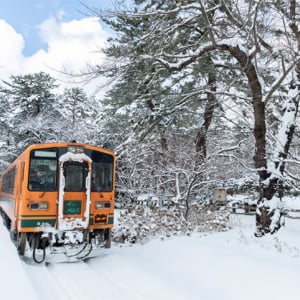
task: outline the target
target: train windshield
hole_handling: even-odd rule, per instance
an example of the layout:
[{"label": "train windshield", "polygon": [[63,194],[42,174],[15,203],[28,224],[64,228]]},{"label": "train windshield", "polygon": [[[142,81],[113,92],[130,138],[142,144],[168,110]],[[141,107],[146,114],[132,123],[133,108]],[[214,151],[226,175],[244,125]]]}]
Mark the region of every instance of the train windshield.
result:
[{"label": "train windshield", "polygon": [[40,149],[38,150],[33,150],[30,155],[29,183],[28,184],[29,190],[34,191],[56,191],[57,173],[57,153],[56,149]]},{"label": "train windshield", "polygon": [[112,156],[100,152],[94,151],[92,151],[91,156],[93,162],[92,171],[92,189],[91,187],[92,192],[108,192],[112,191],[113,177],[113,172],[114,160]]}]

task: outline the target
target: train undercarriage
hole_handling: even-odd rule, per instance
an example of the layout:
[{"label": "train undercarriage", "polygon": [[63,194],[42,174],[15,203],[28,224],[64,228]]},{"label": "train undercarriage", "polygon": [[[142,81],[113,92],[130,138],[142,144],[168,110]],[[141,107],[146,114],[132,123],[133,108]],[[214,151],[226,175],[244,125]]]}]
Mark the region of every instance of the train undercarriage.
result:
[{"label": "train undercarriage", "polygon": [[11,225],[11,221],[2,209],[0,207],[0,211],[3,222],[9,231],[12,240],[16,246],[19,254],[25,261],[38,263],[73,262],[101,255],[103,248],[110,248],[111,244],[111,228],[91,230],[87,229],[82,230],[79,227],[78,230],[58,231],[52,227],[46,227],[43,231],[31,232],[17,232]]}]

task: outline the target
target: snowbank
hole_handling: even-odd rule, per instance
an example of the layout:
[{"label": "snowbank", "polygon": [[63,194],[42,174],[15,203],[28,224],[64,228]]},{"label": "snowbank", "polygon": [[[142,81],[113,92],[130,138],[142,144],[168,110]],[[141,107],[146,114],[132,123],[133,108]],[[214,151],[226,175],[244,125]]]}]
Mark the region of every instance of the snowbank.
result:
[{"label": "snowbank", "polygon": [[22,299],[23,300],[37,300],[39,299],[36,294],[30,280],[29,280],[25,271],[22,265],[23,263],[18,256],[16,248],[10,240],[8,231],[2,224],[2,219],[0,218],[1,225],[0,228],[0,261],[1,259],[0,268],[0,289],[1,299],[10,300]]}]

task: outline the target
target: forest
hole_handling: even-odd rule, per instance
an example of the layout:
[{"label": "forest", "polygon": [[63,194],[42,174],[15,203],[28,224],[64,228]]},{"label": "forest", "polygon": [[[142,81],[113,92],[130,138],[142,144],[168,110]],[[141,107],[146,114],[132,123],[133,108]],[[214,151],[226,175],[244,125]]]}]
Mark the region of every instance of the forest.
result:
[{"label": "forest", "polygon": [[88,67],[81,75],[87,80],[106,81],[111,87],[102,99],[88,96],[82,88],[71,88],[57,93],[58,82],[47,73],[39,73],[15,76],[0,83],[1,135],[1,167],[2,171],[28,145],[35,143],[70,140],[98,145],[114,150],[118,155],[117,176],[117,200],[133,202],[141,195],[151,194],[166,202],[179,202],[185,205],[187,212],[194,203],[204,203],[215,188],[222,187],[231,193],[246,192],[254,194],[257,201],[256,218],[257,222],[256,235],[260,236],[277,231],[282,223],[281,198],[287,193],[297,195],[300,176],[298,169],[300,163],[298,150],[299,140],[298,118],[300,67],[299,53],[300,47],[300,4],[293,0],[286,1],[228,0],[169,0],[136,0],[129,4],[116,3],[115,9],[110,11],[87,7],[89,14],[99,17],[112,31],[107,47],[103,49],[107,59],[105,63]]}]

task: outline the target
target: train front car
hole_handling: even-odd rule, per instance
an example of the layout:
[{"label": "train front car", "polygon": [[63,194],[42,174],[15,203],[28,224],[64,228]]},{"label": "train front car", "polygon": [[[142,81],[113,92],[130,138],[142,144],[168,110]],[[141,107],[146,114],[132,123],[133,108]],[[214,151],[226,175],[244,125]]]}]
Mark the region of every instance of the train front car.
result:
[{"label": "train front car", "polygon": [[32,145],[27,151],[25,161],[19,208],[17,214],[18,249],[21,256],[33,258],[34,262],[74,261],[99,255],[103,248],[110,248],[111,238],[111,230],[114,218],[114,189],[115,157],[112,152],[104,149],[83,144]]}]

